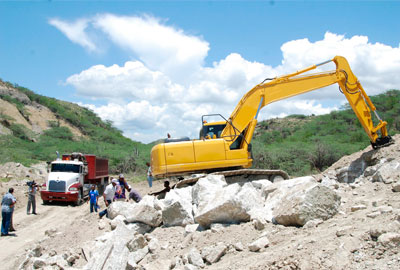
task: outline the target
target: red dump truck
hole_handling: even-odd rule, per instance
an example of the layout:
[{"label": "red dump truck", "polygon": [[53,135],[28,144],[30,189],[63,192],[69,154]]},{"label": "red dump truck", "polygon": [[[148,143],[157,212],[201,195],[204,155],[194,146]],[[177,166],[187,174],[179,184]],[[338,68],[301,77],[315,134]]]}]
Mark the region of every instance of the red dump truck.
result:
[{"label": "red dump truck", "polygon": [[78,153],[64,154],[61,159],[57,152],[58,158],[49,164],[49,172],[47,180],[40,191],[44,205],[52,201],[60,201],[71,202],[76,205],[80,205],[86,196],[87,198],[91,185],[96,184],[100,195],[102,194],[109,180],[108,169],[108,160],[91,155]]}]

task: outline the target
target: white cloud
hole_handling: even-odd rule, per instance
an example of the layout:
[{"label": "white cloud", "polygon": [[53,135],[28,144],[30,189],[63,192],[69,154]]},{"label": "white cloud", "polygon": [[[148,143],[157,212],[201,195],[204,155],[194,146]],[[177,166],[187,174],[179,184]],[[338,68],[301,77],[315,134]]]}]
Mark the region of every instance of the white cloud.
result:
[{"label": "white cloud", "polygon": [[90,51],[94,51],[97,49],[94,43],[85,31],[87,28],[90,20],[84,19],[80,19],[73,22],[68,22],[55,18],[49,20],[49,23],[57,28],[73,42],[82,46]]},{"label": "white cloud", "polygon": [[93,25],[107,34],[114,43],[131,51],[143,62],[151,69],[161,71],[175,80],[183,80],[192,74],[201,67],[209,49],[209,44],[198,37],[186,34],[183,30],[168,26],[164,24],[157,18],[150,16],[130,16],[118,16],[110,14],[102,14],[94,18]]},{"label": "white cloud", "polygon": [[138,61],[127,61],[124,66],[113,65],[108,67],[101,65],[92,66],[88,69],[83,71],[79,74],[72,75],[66,80],[67,84],[73,85],[76,89],[78,94],[83,96],[87,96],[95,99],[104,98],[112,100],[145,100],[155,102],[158,100],[166,101],[180,96],[183,90],[180,85],[172,83],[170,79],[164,74],[158,71],[152,71]]},{"label": "white cloud", "polygon": [[[106,100],[109,104],[102,106],[87,105],[104,119],[110,120],[130,138],[146,142],[153,141],[170,133],[175,137],[184,136],[197,137],[201,122],[201,116],[205,114],[221,113],[224,117],[228,117],[244,94],[265,78],[291,73],[299,69],[331,59],[338,54],[347,58],[351,67],[369,95],[375,95],[391,88],[400,88],[400,48],[395,48],[379,43],[371,44],[366,36],[355,36],[348,38],[342,35],[327,32],[322,39],[314,42],[304,39],[288,41],[281,46],[282,56],[281,64],[274,67],[258,62],[250,62],[237,53],[233,53],[207,67],[203,64],[210,45],[201,38],[186,34],[184,31],[168,25],[160,20],[149,16],[120,16],[104,14],[92,18],[90,22],[91,26],[98,29],[117,45],[126,49],[138,58],[127,62],[123,66],[115,65],[108,66],[100,65],[93,66],[69,77],[65,83],[74,86],[78,94],[89,98]],[[345,101],[345,97],[339,92],[337,86],[332,86],[271,104],[261,111],[259,120],[292,114],[324,114],[336,109]],[[336,66],[332,63],[315,71],[334,70]]]}]

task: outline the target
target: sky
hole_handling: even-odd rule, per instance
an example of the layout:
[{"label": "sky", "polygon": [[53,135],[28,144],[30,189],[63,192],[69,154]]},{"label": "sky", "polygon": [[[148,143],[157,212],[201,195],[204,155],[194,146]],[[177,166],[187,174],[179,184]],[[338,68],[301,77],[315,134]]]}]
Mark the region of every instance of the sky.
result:
[{"label": "sky", "polygon": [[[197,138],[201,124],[201,116],[208,114],[220,114],[227,119],[243,95],[266,78],[287,74],[308,66],[331,59],[337,55],[346,57],[354,73],[360,81],[369,96],[379,94],[389,89],[400,89],[400,21],[397,17],[400,11],[400,1],[52,1],[0,1],[0,79],[29,88],[39,94],[77,103],[94,111],[104,120],[109,120],[129,138],[146,143],[165,137],[169,133],[174,137]],[[262,109],[258,121],[292,114],[319,115],[341,108],[347,101],[335,85],[268,105]],[[328,70],[336,68],[332,62],[326,66]]]}]

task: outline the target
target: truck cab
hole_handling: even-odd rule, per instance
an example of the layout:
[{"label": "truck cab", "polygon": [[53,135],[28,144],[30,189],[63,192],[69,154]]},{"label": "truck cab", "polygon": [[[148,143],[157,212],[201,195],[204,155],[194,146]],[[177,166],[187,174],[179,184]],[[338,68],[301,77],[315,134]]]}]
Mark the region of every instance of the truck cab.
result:
[{"label": "truck cab", "polygon": [[[108,182],[108,162],[106,159],[104,164],[104,160],[98,159],[93,155],[83,155],[79,153],[74,153],[69,155],[63,155],[62,159],[58,158],[49,164],[49,172],[47,180],[41,192],[41,195],[44,205],[50,201],[61,201],[72,202],[79,205],[82,201],[88,195],[91,185],[96,184],[98,187],[100,193]],[[102,173],[101,177],[96,177],[96,163],[100,169],[103,169]],[[104,166],[106,164],[106,168],[104,171]]]}]

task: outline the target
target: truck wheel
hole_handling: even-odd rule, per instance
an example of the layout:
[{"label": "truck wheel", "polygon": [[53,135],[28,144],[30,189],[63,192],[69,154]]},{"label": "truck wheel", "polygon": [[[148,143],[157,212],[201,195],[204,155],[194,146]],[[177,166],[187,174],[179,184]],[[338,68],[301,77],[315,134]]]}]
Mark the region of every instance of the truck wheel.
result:
[{"label": "truck wheel", "polygon": [[80,190],[78,194],[78,197],[76,203],[75,201],[75,206],[80,206],[82,204],[83,200],[82,197],[83,199],[82,192],[84,191]]},{"label": "truck wheel", "polygon": [[49,201],[47,200],[43,200],[43,205],[48,205],[49,203]]}]

